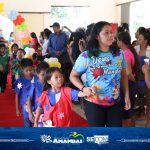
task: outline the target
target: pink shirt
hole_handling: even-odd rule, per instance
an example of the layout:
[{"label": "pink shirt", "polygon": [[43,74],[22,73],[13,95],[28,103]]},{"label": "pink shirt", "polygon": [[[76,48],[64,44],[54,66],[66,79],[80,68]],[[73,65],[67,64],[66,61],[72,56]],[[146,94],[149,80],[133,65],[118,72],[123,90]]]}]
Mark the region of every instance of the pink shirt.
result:
[{"label": "pink shirt", "polygon": [[132,68],[135,64],[135,61],[134,56],[130,50],[128,49],[124,50],[123,52],[126,62],[130,62],[129,61],[131,62],[131,66]]}]

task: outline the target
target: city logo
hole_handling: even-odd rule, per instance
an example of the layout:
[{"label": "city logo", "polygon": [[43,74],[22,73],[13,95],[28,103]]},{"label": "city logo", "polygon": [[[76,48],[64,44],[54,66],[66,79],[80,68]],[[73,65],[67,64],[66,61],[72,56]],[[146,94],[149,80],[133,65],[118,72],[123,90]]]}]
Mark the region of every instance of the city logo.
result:
[{"label": "city logo", "polygon": [[44,135],[46,134],[40,136],[42,144],[43,143],[52,143],[52,140],[50,135]]},{"label": "city logo", "polygon": [[60,137],[54,138],[52,139],[50,135],[42,135],[40,136],[41,140],[42,143],[46,143],[61,144],[82,144],[84,141],[84,136],[81,134],[76,133],[78,132],[71,132],[71,135],[70,133],[69,137],[64,138],[66,137]]},{"label": "city logo", "polygon": [[92,143],[93,142],[97,144],[108,144],[109,140],[109,136],[107,135],[95,135],[92,137],[88,137],[87,136],[86,141]]}]

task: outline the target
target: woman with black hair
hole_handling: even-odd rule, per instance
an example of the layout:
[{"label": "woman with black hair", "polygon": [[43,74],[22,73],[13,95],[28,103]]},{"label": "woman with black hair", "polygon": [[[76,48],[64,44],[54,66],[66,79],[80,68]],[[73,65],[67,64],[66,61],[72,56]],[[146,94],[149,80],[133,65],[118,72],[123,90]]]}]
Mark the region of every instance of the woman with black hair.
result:
[{"label": "woman with black hair", "polygon": [[[144,59],[147,59],[145,58],[149,57],[150,51],[150,34],[149,30],[146,29],[144,30],[143,31],[139,33],[138,39],[138,43],[139,45],[135,47],[137,53],[139,57],[140,65],[141,69],[139,73],[139,81],[137,85],[138,92],[137,95],[138,97],[142,97],[146,102],[146,98],[148,94],[148,90],[146,84],[144,75],[142,71],[142,66],[145,64]],[[140,107],[139,109],[140,113],[139,111],[139,117],[141,118],[145,117],[145,108],[143,103],[143,107]],[[150,115],[148,114],[150,111],[150,106],[148,106],[149,104],[147,103],[147,121],[146,125],[149,126],[150,126]],[[148,103],[148,99],[147,97],[147,101]],[[143,102],[144,104],[144,101]]]},{"label": "woman with black hair", "polygon": [[[76,62],[70,75],[70,79],[74,85],[82,91],[84,92],[89,96],[85,98],[84,105],[85,112],[89,125],[95,127],[105,127],[103,126],[113,127],[122,126],[122,106],[120,102],[120,79],[124,88],[125,100],[125,108],[126,110],[130,109],[130,103],[128,87],[128,79],[126,73],[126,63],[123,54],[120,50],[115,48],[112,44],[114,38],[112,29],[111,24],[107,22],[102,21],[95,24],[91,32],[90,38],[87,44],[87,50],[80,54]],[[84,73],[86,73],[86,83],[83,84],[80,80],[80,76]]]},{"label": "woman with black hair", "polygon": [[[129,33],[127,32],[120,32],[118,35],[117,41],[118,47],[120,47],[123,52],[125,59],[127,63],[126,73],[127,73],[129,84],[129,94],[131,102],[131,109],[129,110],[124,110],[123,113],[123,125],[128,127],[129,126],[135,126],[135,122],[133,112],[134,103],[136,91],[135,86],[136,88],[136,82],[138,79],[138,74],[140,70],[139,62],[138,57],[138,56],[135,50],[131,44],[131,37]],[[121,93],[122,98],[123,100],[123,93]]]},{"label": "woman with black hair", "polygon": [[48,58],[51,56],[49,55],[48,54],[48,47],[49,37],[52,32],[47,28],[45,29],[44,30],[44,41],[42,45],[42,55],[43,59],[47,57]]},{"label": "woman with black hair", "polygon": [[32,39],[31,38],[30,44],[30,48],[36,49],[35,50],[37,53],[38,49],[38,48],[40,44],[39,43],[36,35],[35,32],[31,32],[30,35]]}]

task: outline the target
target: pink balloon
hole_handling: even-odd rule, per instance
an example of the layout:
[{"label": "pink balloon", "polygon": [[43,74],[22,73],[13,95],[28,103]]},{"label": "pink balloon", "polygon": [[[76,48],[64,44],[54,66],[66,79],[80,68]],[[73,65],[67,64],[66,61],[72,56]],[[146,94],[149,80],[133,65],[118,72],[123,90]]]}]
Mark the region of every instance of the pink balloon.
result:
[{"label": "pink balloon", "polygon": [[29,37],[30,36],[30,32],[27,30],[23,32],[20,33],[22,34],[20,34],[22,38],[25,37]]}]

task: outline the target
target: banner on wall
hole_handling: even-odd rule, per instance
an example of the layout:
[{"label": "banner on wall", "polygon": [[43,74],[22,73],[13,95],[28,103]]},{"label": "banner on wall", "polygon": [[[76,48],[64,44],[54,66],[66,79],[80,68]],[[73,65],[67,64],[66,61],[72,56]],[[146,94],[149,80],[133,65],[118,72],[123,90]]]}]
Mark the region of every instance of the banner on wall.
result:
[{"label": "banner on wall", "polygon": [[50,150],[56,149],[54,150],[63,149],[70,149],[74,150],[93,149],[118,150],[122,149],[125,150],[140,150],[145,149],[143,150],[149,149],[150,145],[150,128],[0,128],[0,149],[9,149],[7,148],[15,149],[26,149],[24,150],[33,149],[39,150],[44,149],[52,149]]}]

